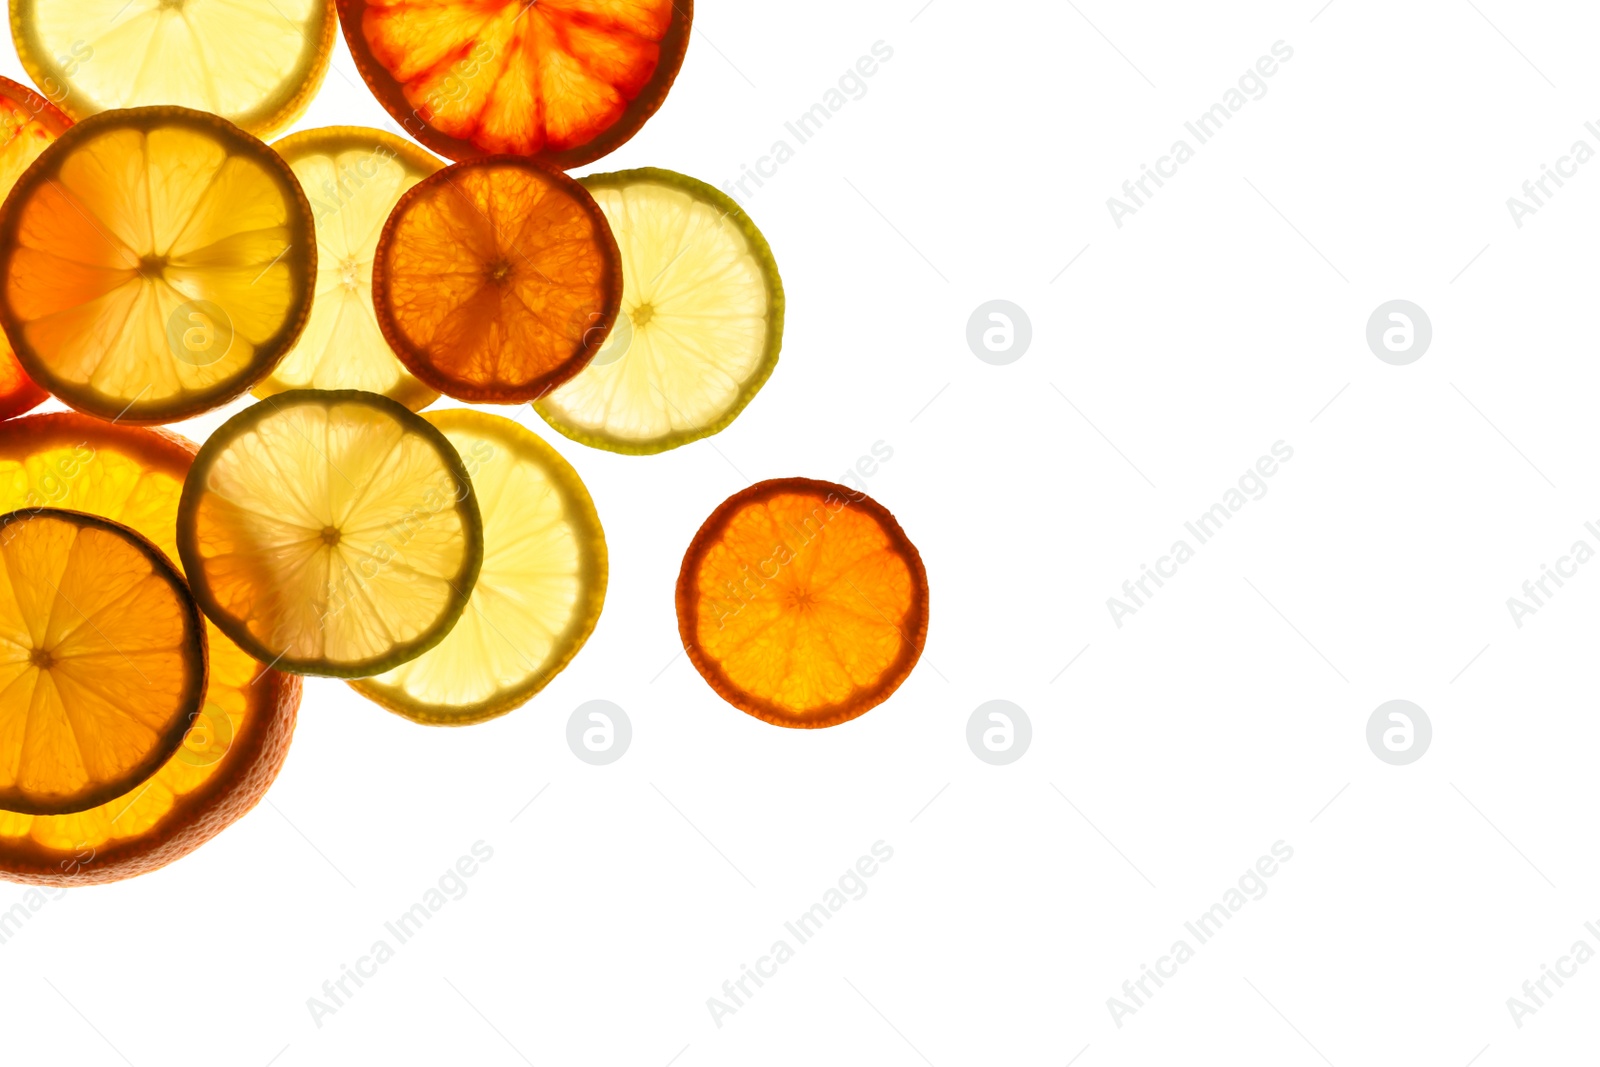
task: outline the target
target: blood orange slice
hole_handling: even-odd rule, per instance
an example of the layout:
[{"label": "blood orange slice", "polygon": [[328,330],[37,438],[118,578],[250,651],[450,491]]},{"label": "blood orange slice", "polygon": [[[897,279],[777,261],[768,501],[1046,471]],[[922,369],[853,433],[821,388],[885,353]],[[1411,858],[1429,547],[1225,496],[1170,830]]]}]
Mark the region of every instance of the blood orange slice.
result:
[{"label": "blood orange slice", "polygon": [[434,150],[457,161],[498,153],[533,155],[563,169],[594,161],[628,140],[661,105],[682,63],[692,20],[692,0],[339,0],[340,21],[359,71],[381,103],[406,130]]}]

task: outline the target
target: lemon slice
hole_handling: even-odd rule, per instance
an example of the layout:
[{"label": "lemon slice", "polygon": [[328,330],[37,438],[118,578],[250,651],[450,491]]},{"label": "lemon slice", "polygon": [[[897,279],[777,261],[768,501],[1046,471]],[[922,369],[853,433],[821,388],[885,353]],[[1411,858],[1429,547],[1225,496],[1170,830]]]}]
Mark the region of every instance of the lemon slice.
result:
[{"label": "lemon slice", "polygon": [[168,103],[212,112],[262,137],[288,126],[308,105],[328,69],[336,24],[333,0],[12,0],[11,31],[21,62],[37,86],[76,120],[107,110]]},{"label": "lemon slice", "polygon": [[0,808],[29,815],[61,815],[95,807],[127,792],[156,772],[181,745],[206,693],[206,641],[202,619],[181,576],[151,543],[126,526],[80,512],[29,508],[0,517],[0,785]]},{"label": "lemon slice", "polygon": [[464,614],[445,640],[420,657],[382,675],[349,684],[391,711],[418,722],[435,725],[466,725],[502,715],[529,700],[572,660],[594,629],[604,601],[608,565],[604,534],[589,493],[569,463],[533,433],[505,417],[464,409],[432,412],[422,417],[439,429],[462,456],[475,486],[484,522],[484,564]]},{"label": "lemon slice", "polygon": [[717,433],[731,423],[770,376],[777,362],[783,331],[784,298],[780,275],[764,237],[733,200],[704,183],[669,170],[644,169],[589,176],[582,179],[610,223],[621,252],[624,280],[622,310],[606,344],[582,371],[533,406],[556,430],[579,442],[611,451],[638,454],[660,452]]},{"label": "lemon slice", "polygon": [[355,678],[387,671],[435,646],[450,631],[468,601],[482,561],[482,523],[472,484],[456,451],[438,430],[393,400],[365,392],[301,390],[273,396],[231,418],[203,444],[186,479],[177,517],[178,552],[201,609],[229,638],[267,664],[289,672]]},{"label": "lemon slice", "polygon": [[139,424],[186,419],[239,395],[268,373],[298,336],[310,304],[316,252],[310,208],[291,170],[269,147],[216,116],[172,106],[106,112],[67,129],[18,181],[0,213],[0,321],[29,377],[74,408],[97,417]]},{"label": "lemon slice", "polygon": [[439,395],[410,374],[392,352],[379,327],[372,304],[372,268],[379,237],[392,208],[404,192],[444,164],[400,137],[383,131],[356,127],[329,127],[298,132],[272,145],[291,167],[307,195],[316,224],[318,263],[314,302],[303,334],[274,372],[255,387],[254,395],[264,397],[296,388],[357,389],[383,394],[416,411],[435,401]]}]

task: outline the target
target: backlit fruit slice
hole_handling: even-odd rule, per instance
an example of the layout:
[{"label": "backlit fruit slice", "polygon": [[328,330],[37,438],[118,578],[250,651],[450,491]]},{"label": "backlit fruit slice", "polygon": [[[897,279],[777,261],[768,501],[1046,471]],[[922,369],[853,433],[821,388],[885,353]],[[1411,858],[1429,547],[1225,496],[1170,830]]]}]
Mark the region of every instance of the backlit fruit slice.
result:
[{"label": "backlit fruit slice", "polygon": [[383,394],[415,411],[433,402],[439,395],[411,375],[397,359],[379,329],[372,305],[372,262],[383,225],[400,195],[444,164],[402,138],[383,131],[358,127],[331,127],[297,132],[272,146],[292,168],[307,195],[315,221],[318,247],[318,268],[313,305],[304,331],[284,360],[252,390],[258,398],[297,388],[358,389]]},{"label": "backlit fruit slice", "polygon": [[783,332],[784,294],[776,265],[764,237],[733,200],[702,182],[667,170],[645,169],[590,176],[581,180],[608,218],[622,254],[624,283],[621,312],[607,342],[581,372],[534,404],[537,410],[558,432],[593,447],[634,454],[659,452],[719,432],[733,421],[770,376],[777,362]]},{"label": "backlit fruit slice", "polygon": [[206,685],[206,647],[203,623],[182,577],[151,543],[127,527],[88,514],[55,509],[25,509],[0,516],[0,782],[0,809],[31,815],[62,815],[94,807],[129,791],[152,775],[179,747],[201,708]]},{"label": "backlit fruit slice", "polygon": [[349,683],[357,690],[388,709],[414,721],[434,725],[468,725],[512,711],[539,691],[572,660],[594,629],[603,604],[607,580],[607,554],[603,531],[587,490],[570,464],[537,436],[508,418],[464,408],[423,415],[454,445],[467,468],[477,494],[484,525],[483,565],[466,610],[450,634],[429,652],[380,676]]},{"label": "backlit fruit slice", "polygon": [[605,218],[589,193],[574,180],[519,157],[502,156],[449,166],[416,185],[400,199],[382,231],[373,268],[373,299],[383,333],[408,369],[434,389],[461,400],[508,403],[532,400],[577,373],[604,342],[617,313],[623,284],[618,247]]},{"label": "backlit fruit slice", "polygon": [[[178,751],[150,778],[120,798],[72,815],[37,816],[0,812],[0,878],[37,884],[80,885],[115,881],[157,869],[204,844],[251,809],[276,777],[288,750],[301,694],[300,678],[264,668],[207,621],[209,676],[203,709]],[[0,425],[0,512],[54,506],[98,514],[135,529],[176,561],[175,518],[184,478],[196,445],[172,433],[111,424],[74,413],[25,416]]]},{"label": "backlit fruit slice", "polygon": [[792,477],[761,482],[725,500],[702,526],[685,555],[676,590],[680,634],[689,657],[709,684],[727,701],[757,718],[786,727],[826,727],[853,719],[888,698],[910,673],[923,650],[928,620],[928,585],[921,557],[891,514],[871,498],[838,484]]},{"label": "backlit fruit slice", "polygon": [[332,0],[12,0],[11,30],[20,58],[32,79],[77,120],[111,109],[170,103],[212,112],[262,137],[286,127],[305,109],[326,73],[332,51],[335,17]]},{"label": "backlit fruit slice", "polygon": [[357,67],[380,102],[407,131],[434,150],[456,160],[503,153],[533,155],[564,170],[593,161],[630,139],[663,102],[682,62],[692,23],[692,0],[339,0],[341,23]]},{"label": "backlit fruit slice", "polygon": [[[16,82],[0,77],[0,199],[9,192],[24,171],[72,122],[44,98]],[[26,376],[7,341],[0,334],[0,420],[24,413],[43,401],[49,395]]]},{"label": "backlit fruit slice", "polygon": [[422,654],[442,640],[458,619],[472,591],[482,560],[482,524],[471,482],[458,454],[438,430],[396,402],[365,392],[298,390],[271,397],[231,418],[202,445],[184,488],[176,527],[179,554],[201,610],[235,642],[264,662],[295,673],[355,678],[381,673]]},{"label": "backlit fruit slice", "polygon": [[291,170],[270,148],[218,117],[180,108],[156,107],[104,113],[79,123],[61,135],[20,179],[0,211],[0,320],[28,376],[72,407],[106,419],[150,424],[186,418],[230,400],[269,372],[297,338],[309,308],[317,255],[309,206]]}]

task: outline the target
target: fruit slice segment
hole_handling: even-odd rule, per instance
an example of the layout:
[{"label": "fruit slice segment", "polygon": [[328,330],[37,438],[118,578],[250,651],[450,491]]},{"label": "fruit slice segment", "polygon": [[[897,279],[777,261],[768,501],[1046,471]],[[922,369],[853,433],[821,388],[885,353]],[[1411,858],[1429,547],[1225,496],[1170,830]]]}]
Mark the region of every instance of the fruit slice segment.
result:
[{"label": "fruit slice segment", "polygon": [[316,254],[310,209],[290,169],[268,147],[216,116],[163,106],[107,113],[81,122],[62,135],[20,180],[0,213],[0,319],[28,375],[74,408],[105,418],[145,424],[188,417],[233,398],[269,372],[298,335],[309,307]]},{"label": "fruit slice segment", "polygon": [[622,254],[624,282],[621,311],[607,343],[581,372],[534,404],[537,410],[558,432],[591,446],[626,453],[656,453],[721,431],[735,419],[773,372],[781,345],[784,308],[783,286],[769,247],[759,231],[733,200],[702,182],[671,171],[644,169],[585,177],[582,181],[609,220]]},{"label": "fruit slice segment", "polygon": [[788,727],[826,727],[854,718],[885,700],[907,677],[923,651],[928,618],[928,587],[922,559],[891,514],[871,498],[834,483],[794,478],[763,481],[729,498],[706,520],[686,553],[677,585],[678,628],[689,657],[709,684],[730,703],[763,720]]},{"label": "fruit slice segment", "polygon": [[456,408],[422,416],[440,430],[461,455],[474,484],[484,522],[484,563],[464,614],[446,639],[422,656],[376,677],[349,684],[390,710],[420,723],[464,726],[507,713],[530,699],[572,660],[597,625],[607,581],[607,555],[603,531],[588,492],[571,465],[533,433],[503,416]]},{"label": "fruit slice segment", "polygon": [[[153,776],[123,795],[94,808],[68,815],[38,816],[0,812],[0,877],[39,884],[78,885],[113,881],[157,869],[202,845],[252,808],[279,771],[292,735],[302,688],[298,677],[266,669],[208,622],[209,674],[203,709],[180,748]],[[72,412],[23,417],[0,425],[0,512],[50,505],[103,515],[137,530],[175,560],[175,517],[183,480],[196,445],[171,433],[110,424]]]},{"label": "fruit slice segment", "polygon": [[290,165],[308,197],[316,225],[318,260],[314,302],[303,334],[273,373],[256,385],[254,394],[261,398],[295,388],[358,389],[382,394],[416,411],[437,399],[438,394],[411,375],[393,354],[379,328],[372,306],[372,262],[383,225],[400,195],[444,164],[403,139],[384,131],[353,127],[330,127],[299,132],[275,143],[272,148]]},{"label": "fruit slice segment", "polygon": [[[0,199],[5,196],[28,167],[72,122],[44,98],[10,79],[0,77]],[[43,401],[49,395],[27,377],[8,342],[0,334],[0,419],[10,418],[25,412]]]},{"label": "fruit slice segment", "polygon": [[575,374],[603,343],[617,312],[623,283],[618,249],[607,222],[591,196],[576,181],[523,159],[505,156],[449,166],[416,185],[400,199],[382,231],[373,268],[374,304],[385,337],[412,373],[437,390],[458,399],[507,403],[531,400]]},{"label": "fruit slice segment", "polygon": [[28,75],[79,120],[108,109],[169,103],[213,112],[263,137],[288,125],[307,106],[326,73],[332,49],[335,18],[332,0],[14,0],[11,6],[13,39]]},{"label": "fruit slice segment", "polygon": [[372,393],[302,390],[279,394],[232,417],[202,446],[185,485],[178,516],[178,549],[198,602],[206,615],[245,650],[285,671],[351,678],[379,673],[416,657],[442,640],[464,609],[482,561],[482,524],[473,488],[458,454],[437,430],[401,405]]},{"label": "fruit slice segment", "polygon": [[206,685],[206,643],[200,615],[180,575],[153,545],[129,528],[79,512],[36,508],[0,516],[0,794],[0,808],[25,814],[60,815],[93,807],[124,793],[152,775],[178,748],[200,708]]},{"label": "fruit slice segment", "polygon": [[391,115],[427,146],[457,161],[497,153],[534,155],[565,170],[595,160],[632,137],[663,102],[682,62],[693,17],[690,0],[339,0],[344,35],[365,81]]}]

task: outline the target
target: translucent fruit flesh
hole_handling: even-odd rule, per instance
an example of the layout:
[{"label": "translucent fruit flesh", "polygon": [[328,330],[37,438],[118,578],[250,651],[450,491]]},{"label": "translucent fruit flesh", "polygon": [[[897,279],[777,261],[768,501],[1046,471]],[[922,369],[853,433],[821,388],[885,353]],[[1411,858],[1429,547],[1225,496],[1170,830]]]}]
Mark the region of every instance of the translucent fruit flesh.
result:
[{"label": "translucent fruit flesh", "polygon": [[725,501],[701,528],[685,556],[676,591],[680,633],[690,660],[724,699],[756,717],[787,727],[825,727],[852,719],[886,699],[908,675],[922,652],[928,617],[928,588],[921,557],[890,514],[869,497],[832,483],[793,478],[761,482]]}]

